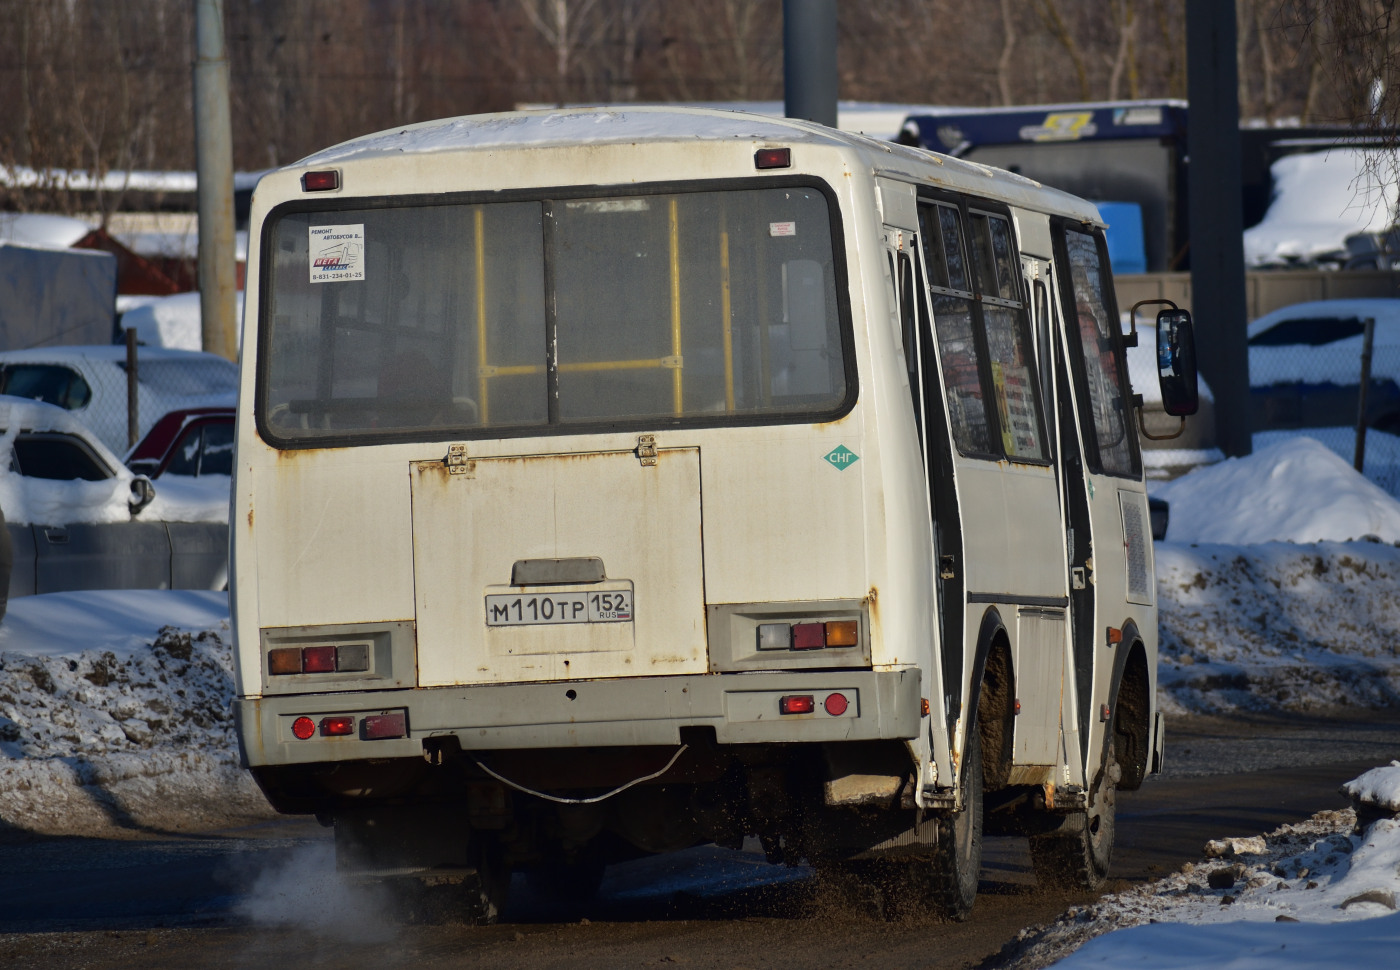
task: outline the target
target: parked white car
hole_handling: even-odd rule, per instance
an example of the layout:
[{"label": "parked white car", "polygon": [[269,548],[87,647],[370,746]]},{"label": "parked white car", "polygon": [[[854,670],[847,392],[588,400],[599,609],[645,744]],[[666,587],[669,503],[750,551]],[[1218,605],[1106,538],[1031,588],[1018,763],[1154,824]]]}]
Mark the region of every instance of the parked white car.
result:
[{"label": "parked white car", "polygon": [[81,421],[57,406],[0,395],[0,486],[0,506],[11,546],[13,563],[7,587],[10,596],[84,589],[223,589],[227,582],[229,476],[166,476],[155,486],[146,476],[133,474]]},{"label": "parked white car", "polygon": [[1364,326],[1367,318],[1375,321],[1366,417],[1368,426],[1392,433],[1400,433],[1400,298],[1358,298],[1314,301],[1289,305],[1262,316],[1248,324],[1250,380],[1256,430],[1354,426],[1357,414]]},{"label": "parked white car", "polygon": [[[0,353],[0,394],[41,401],[64,408],[80,418],[108,449],[121,455],[130,445],[128,438],[126,348],[117,344],[34,348]],[[141,346],[137,364],[138,440],[165,414],[177,408],[234,405],[238,381],[238,365],[211,353]]]}]

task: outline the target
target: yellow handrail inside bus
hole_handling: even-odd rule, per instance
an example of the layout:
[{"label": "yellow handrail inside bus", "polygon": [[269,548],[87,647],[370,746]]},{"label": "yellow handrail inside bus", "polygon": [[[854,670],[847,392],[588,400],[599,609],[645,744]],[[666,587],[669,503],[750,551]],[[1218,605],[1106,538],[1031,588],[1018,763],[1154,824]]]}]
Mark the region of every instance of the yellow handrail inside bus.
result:
[{"label": "yellow handrail inside bus", "polygon": [[722,229],[720,235],[721,290],[722,304],[721,308],[725,382],[726,410],[732,413],[735,409],[732,338],[732,315],[729,254],[729,235],[726,229]]},{"label": "yellow handrail inside bus", "polygon": [[[672,355],[653,358],[557,363],[559,373],[582,373],[614,370],[669,369],[673,371],[673,407],[677,415],[683,410],[683,391],[681,343],[681,312],[679,234],[677,201],[672,199],[669,206],[670,226],[670,280]],[[488,390],[490,378],[541,374],[547,369],[543,364],[498,365],[486,363],[487,349],[486,282],[484,248],[484,209],[475,210],[476,266],[477,358],[480,362],[477,369],[481,425],[489,424]],[[728,408],[733,411],[732,364],[728,262],[728,234],[722,233],[724,328]]]},{"label": "yellow handrail inside bus", "polygon": [[[670,240],[671,318],[672,344],[672,358],[678,362],[681,358],[681,308],[678,209],[678,200],[673,197],[669,202]],[[673,410],[678,416],[683,410],[683,378],[681,366],[677,365],[673,369]]]},{"label": "yellow handrail inside bus", "polygon": [[[484,250],[484,208],[477,207],[474,213],[477,335],[477,361],[485,361],[487,357],[487,326],[485,288],[486,282]],[[482,425],[489,425],[488,375],[479,370],[478,383],[479,420]]]}]

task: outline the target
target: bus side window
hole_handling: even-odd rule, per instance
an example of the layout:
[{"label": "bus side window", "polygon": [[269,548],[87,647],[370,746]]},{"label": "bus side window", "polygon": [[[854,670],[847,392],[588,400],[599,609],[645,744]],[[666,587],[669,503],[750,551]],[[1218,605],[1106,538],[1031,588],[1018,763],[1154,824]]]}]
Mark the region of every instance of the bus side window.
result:
[{"label": "bus side window", "polygon": [[956,446],[961,454],[983,457],[1000,457],[999,450],[994,447],[981,382],[980,356],[974,334],[973,299],[962,238],[960,213],[953,205],[937,204],[919,206],[921,230],[941,368],[949,418]]},{"label": "bus side window", "polygon": [[1105,245],[1096,236],[1065,225],[1062,237],[1068,266],[1062,267],[1059,274],[1070,344],[1077,359],[1081,392],[1081,424],[1084,436],[1093,445],[1087,450],[1091,467],[1096,472],[1124,476],[1137,475],[1136,437],[1129,420],[1126,378],[1122,364],[1121,339]]},{"label": "bus side window", "polygon": [[993,385],[993,394],[998,413],[1003,448],[1008,458],[1042,462],[1048,459],[1035,371],[1035,356],[1022,296],[1023,288],[1014,251],[1010,222],[1005,216],[973,210],[970,220],[977,288],[980,298]]},{"label": "bus side window", "polygon": [[914,278],[913,264],[907,252],[900,252],[898,259],[898,287],[901,331],[914,413],[921,447],[926,449],[923,419],[922,383],[916,309],[918,294]]}]

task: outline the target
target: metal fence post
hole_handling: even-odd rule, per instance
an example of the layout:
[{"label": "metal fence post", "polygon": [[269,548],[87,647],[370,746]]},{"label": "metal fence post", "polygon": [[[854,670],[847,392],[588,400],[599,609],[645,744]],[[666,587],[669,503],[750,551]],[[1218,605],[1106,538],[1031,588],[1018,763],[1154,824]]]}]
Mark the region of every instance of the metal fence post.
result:
[{"label": "metal fence post", "polygon": [[137,442],[139,429],[137,331],[133,328],[125,329],[126,348],[127,426],[128,448],[133,447]]},{"label": "metal fence post", "polygon": [[1354,460],[1354,467],[1357,472],[1364,474],[1364,468],[1366,433],[1366,422],[1368,387],[1370,383],[1375,322],[1374,318],[1367,318],[1364,322],[1364,330],[1362,347],[1360,381],[1358,395],[1358,406]]}]

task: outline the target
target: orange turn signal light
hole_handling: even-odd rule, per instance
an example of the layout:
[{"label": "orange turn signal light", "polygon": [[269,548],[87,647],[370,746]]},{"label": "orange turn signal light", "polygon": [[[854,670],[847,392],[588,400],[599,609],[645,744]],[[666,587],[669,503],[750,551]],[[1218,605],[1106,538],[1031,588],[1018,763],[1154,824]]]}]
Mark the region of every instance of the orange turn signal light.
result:
[{"label": "orange turn signal light", "polygon": [[827,647],[844,647],[857,645],[859,629],[857,620],[835,620],[825,622],[825,641]]}]

